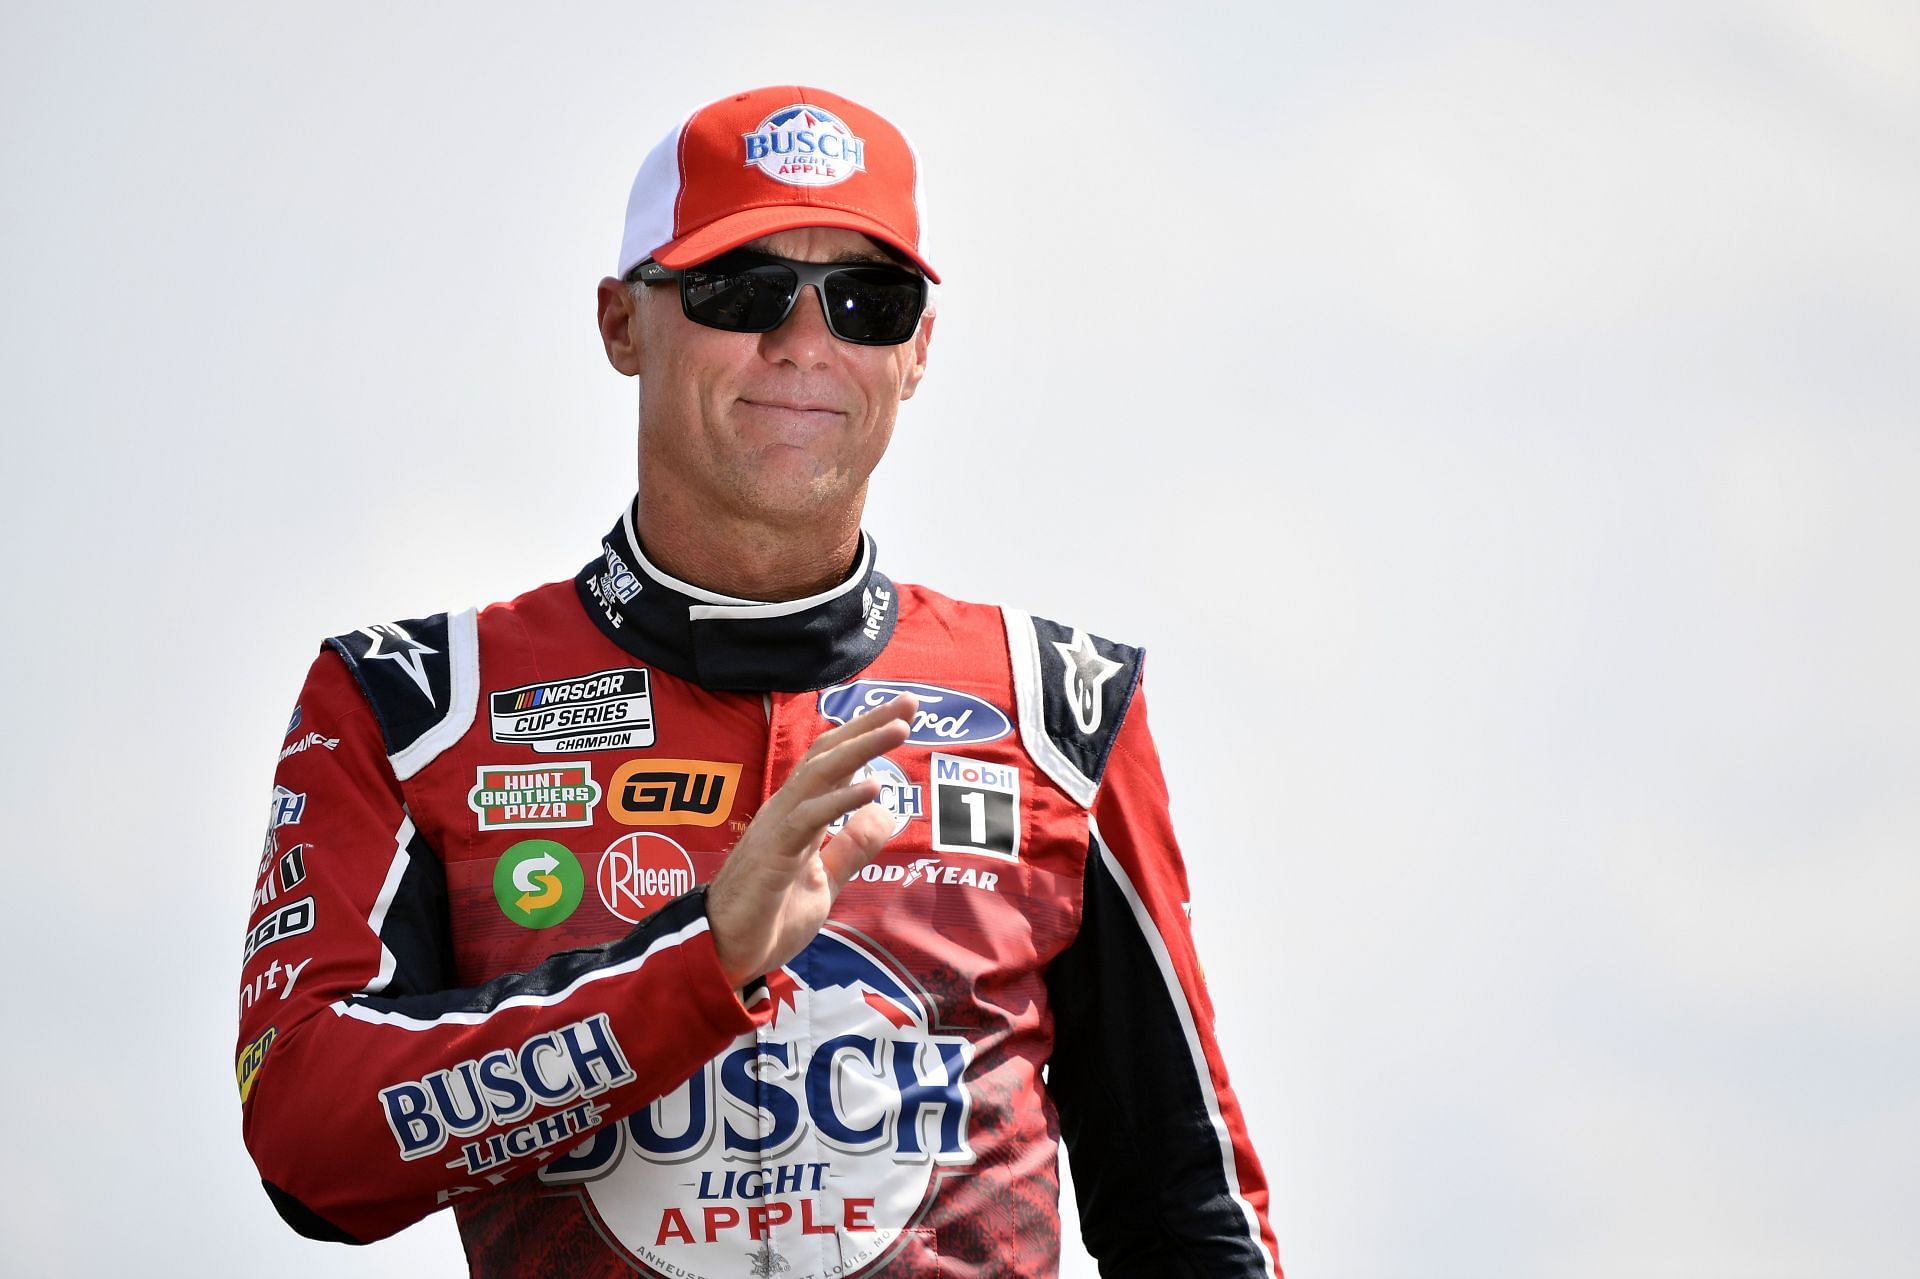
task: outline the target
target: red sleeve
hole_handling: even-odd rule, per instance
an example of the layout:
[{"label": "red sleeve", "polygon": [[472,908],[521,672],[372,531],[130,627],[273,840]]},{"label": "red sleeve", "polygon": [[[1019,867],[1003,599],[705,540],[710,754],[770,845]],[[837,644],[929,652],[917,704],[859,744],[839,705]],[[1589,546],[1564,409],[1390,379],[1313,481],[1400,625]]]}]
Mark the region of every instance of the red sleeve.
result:
[{"label": "red sleeve", "polygon": [[1136,693],[1110,753],[1091,814],[1083,925],[1075,941],[1049,972],[1056,1018],[1056,1048],[1049,1075],[1067,1139],[1086,1244],[1106,1276],[1280,1277],[1281,1270],[1268,1213],[1267,1186],[1215,1040],[1214,1015],[1189,931],[1187,875],[1169,818],[1167,789],[1148,728],[1143,694]]},{"label": "red sleeve", "polygon": [[360,1243],[393,1233],[460,1195],[522,1175],[677,1086],[753,1023],[717,964],[700,889],[674,901],[613,944],[557,954],[531,970],[452,990],[444,879],[437,856],[409,820],[373,714],[340,658],[329,650],[311,669],[276,773],[273,812],[244,947],[237,1062],[245,1139],[275,1207],[303,1235]]}]

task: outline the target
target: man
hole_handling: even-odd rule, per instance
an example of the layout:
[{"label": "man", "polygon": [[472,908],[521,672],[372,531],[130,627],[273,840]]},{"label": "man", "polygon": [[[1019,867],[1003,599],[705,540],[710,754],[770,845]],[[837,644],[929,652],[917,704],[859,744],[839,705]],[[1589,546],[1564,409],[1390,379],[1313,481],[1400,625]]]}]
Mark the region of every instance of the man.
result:
[{"label": "man", "polygon": [[821,89],[779,86],[699,109],[647,156],[632,190],[618,275],[599,285],[599,330],[610,362],[641,385],[639,495],[580,574],[485,610],[375,625],[328,641],[310,672],[284,743],[245,951],[237,1070],[247,1139],[272,1201],[294,1228],[315,1238],[367,1242],[451,1203],[477,1275],[1049,1276],[1058,1264],[1056,1132],[1069,1142],[1086,1242],[1108,1275],[1278,1276],[1263,1179],[1221,1064],[1183,910],[1187,891],[1139,688],[1141,651],[1016,611],[963,603],[882,576],[860,522],[868,478],[924,372],[932,329],[913,151],[892,124]]}]

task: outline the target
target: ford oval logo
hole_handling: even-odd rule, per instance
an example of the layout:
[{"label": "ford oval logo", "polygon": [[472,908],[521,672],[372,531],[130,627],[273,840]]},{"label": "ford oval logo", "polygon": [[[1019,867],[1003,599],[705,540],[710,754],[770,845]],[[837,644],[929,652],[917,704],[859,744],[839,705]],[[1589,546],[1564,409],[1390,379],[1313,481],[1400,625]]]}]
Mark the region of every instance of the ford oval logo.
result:
[{"label": "ford oval logo", "polygon": [[820,714],[831,723],[843,724],[863,710],[889,702],[902,693],[912,694],[919,703],[906,744],[926,746],[992,742],[1010,734],[1013,724],[1002,710],[977,697],[939,686],[908,681],[860,680],[822,690],[819,696]]}]

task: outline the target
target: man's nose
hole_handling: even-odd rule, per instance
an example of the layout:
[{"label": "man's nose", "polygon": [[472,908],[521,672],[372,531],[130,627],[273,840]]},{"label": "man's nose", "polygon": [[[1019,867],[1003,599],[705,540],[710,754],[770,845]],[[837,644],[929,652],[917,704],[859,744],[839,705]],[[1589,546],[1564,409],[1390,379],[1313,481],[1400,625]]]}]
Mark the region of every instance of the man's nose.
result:
[{"label": "man's nose", "polygon": [[790,362],[801,368],[823,367],[835,358],[837,341],[827,326],[821,297],[814,285],[803,285],[786,319],[775,329],[762,336],[762,353],[774,362]]}]

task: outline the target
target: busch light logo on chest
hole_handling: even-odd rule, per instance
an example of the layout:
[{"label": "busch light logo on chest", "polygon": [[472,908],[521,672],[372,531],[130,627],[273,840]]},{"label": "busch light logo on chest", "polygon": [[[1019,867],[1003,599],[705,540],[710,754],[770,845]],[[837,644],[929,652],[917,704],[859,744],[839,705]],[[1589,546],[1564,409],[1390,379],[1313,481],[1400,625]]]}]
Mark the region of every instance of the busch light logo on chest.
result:
[{"label": "busch light logo on chest", "polygon": [[914,695],[918,705],[906,744],[924,746],[990,742],[1006,736],[1012,731],[1011,720],[1003,711],[979,697],[940,686],[916,682],[867,679],[825,689],[818,695],[821,717],[835,724],[844,724],[861,711],[890,702],[903,693]]},{"label": "busch light logo on chest", "polygon": [[770,178],[792,185],[823,186],[841,182],[864,168],[864,142],[833,114],[807,104],[796,104],[771,114],[751,132],[743,135],[744,164],[755,165]]},{"label": "busch light logo on chest", "polygon": [[943,1168],[968,1165],[976,1159],[968,1135],[971,1101],[965,1081],[974,1047],[964,1036],[936,1033],[931,1001],[902,968],[866,939],[831,922],[798,957],[766,978],[773,1020],[757,1034],[749,1031],[682,1085],[618,1124],[604,1126],[537,1173],[547,1185],[580,1185],[613,1238],[649,1273],[710,1279],[738,1276],[741,1255],[817,1255],[824,1246],[839,1260],[830,1274],[847,1279],[882,1268],[901,1233],[919,1219]]}]

